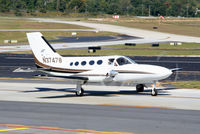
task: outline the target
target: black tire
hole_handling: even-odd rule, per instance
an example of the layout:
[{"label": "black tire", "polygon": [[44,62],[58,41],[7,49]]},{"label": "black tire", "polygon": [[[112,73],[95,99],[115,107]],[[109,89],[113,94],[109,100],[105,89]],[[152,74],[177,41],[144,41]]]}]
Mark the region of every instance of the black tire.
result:
[{"label": "black tire", "polygon": [[144,85],[143,84],[140,84],[136,85],[136,92],[144,92]]},{"label": "black tire", "polygon": [[158,93],[157,89],[154,88],[151,93],[152,96],[157,96],[158,94]]},{"label": "black tire", "polygon": [[79,93],[79,91],[76,91],[76,96],[83,96],[84,95],[84,91],[82,87]]}]

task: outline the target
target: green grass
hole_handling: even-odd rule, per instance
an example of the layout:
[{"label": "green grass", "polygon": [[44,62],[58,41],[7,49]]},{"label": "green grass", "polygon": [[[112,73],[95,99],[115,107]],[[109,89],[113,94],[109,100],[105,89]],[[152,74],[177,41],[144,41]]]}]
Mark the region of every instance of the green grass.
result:
[{"label": "green grass", "polygon": [[25,18],[8,18],[0,17],[0,29],[92,29],[87,27],[82,26],[67,24],[52,23],[42,22],[34,22],[29,20]]},{"label": "green grass", "polygon": [[191,88],[200,89],[200,81],[177,81],[179,82],[172,83],[172,85],[178,87]]}]

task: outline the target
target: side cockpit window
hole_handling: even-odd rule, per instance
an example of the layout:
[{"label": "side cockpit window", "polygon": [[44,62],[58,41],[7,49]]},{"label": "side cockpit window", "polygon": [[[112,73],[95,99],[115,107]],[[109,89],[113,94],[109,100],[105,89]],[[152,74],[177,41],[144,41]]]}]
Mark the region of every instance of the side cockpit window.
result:
[{"label": "side cockpit window", "polygon": [[132,64],[129,60],[123,57],[121,57],[116,60],[119,66],[130,64]]},{"label": "side cockpit window", "polygon": [[108,60],[108,65],[112,65],[115,59],[113,58]]}]

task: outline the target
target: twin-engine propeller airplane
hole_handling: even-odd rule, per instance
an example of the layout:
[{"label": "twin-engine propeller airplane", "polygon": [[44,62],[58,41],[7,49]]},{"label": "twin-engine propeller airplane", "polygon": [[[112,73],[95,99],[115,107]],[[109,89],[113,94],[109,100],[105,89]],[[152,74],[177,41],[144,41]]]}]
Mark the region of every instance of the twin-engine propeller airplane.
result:
[{"label": "twin-engine propeller airplane", "polygon": [[47,41],[40,32],[35,32],[33,33],[27,33],[28,40],[34,56],[36,67],[37,65],[38,69],[46,72],[53,76],[58,77],[75,80],[77,82],[76,89],[76,96],[83,96],[84,92],[82,85],[91,82],[109,83],[116,82],[125,82],[130,81],[136,83],[136,92],[143,92],[147,84],[153,85],[151,92],[152,96],[157,96],[156,82],[163,79],[169,77],[172,73],[174,71],[160,66],[150,65],[138,64],[131,59],[125,56],[109,56],[87,57],[63,57],[57,53],[51,45]]}]

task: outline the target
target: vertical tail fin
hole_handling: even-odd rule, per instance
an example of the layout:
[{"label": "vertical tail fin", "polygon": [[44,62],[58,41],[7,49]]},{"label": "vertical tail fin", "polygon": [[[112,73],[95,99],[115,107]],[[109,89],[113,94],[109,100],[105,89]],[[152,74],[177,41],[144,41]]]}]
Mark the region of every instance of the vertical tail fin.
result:
[{"label": "vertical tail fin", "polygon": [[35,32],[31,33],[27,33],[27,37],[31,48],[35,59],[36,65],[37,65],[41,67],[49,68],[49,66],[55,66],[55,64],[60,63],[62,63],[62,58],[48,42],[43,36],[40,32]]}]

